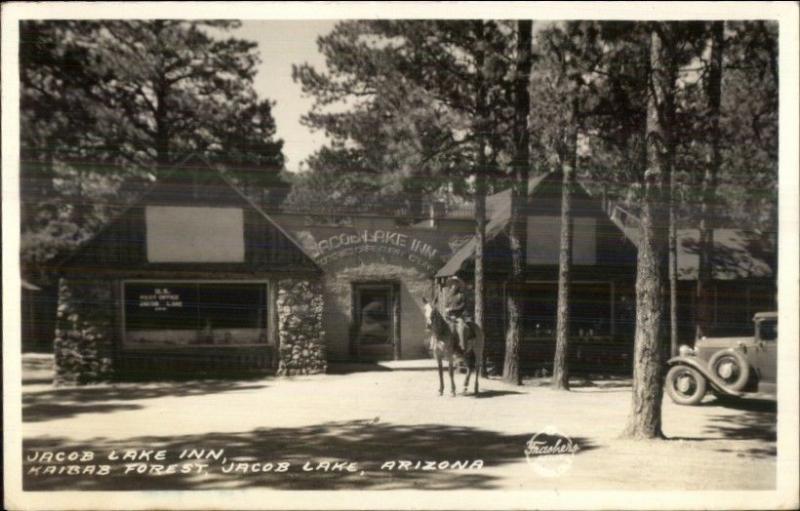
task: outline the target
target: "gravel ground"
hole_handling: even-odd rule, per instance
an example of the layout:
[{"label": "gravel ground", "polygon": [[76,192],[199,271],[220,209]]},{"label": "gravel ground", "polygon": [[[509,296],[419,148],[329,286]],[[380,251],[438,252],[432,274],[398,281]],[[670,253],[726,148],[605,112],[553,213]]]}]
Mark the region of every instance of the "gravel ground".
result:
[{"label": "gravel ground", "polygon": [[[356,367],[340,367],[336,374],[280,379],[132,383],[57,389],[43,382],[41,364],[36,366],[37,376],[23,386],[24,455],[48,451],[91,450],[95,459],[79,463],[82,471],[86,465],[110,465],[110,475],[30,474],[25,477],[25,489],[145,489],[269,488],[288,489],[644,489],[667,490],[772,489],[775,484],[775,404],[755,402],[721,403],[710,396],[698,407],[678,407],[666,399],[663,408],[663,427],[667,441],[628,441],[619,438],[630,404],[630,381],[622,379],[574,379],[572,392],[551,391],[542,379],[531,380],[521,387],[511,387],[497,380],[481,380],[482,396],[438,396],[438,378],[428,362],[362,372]],[[531,437],[554,427],[579,448],[572,456],[526,458],[524,450]],[[110,452],[124,453],[126,449],[165,451],[165,460],[152,460],[136,466],[131,460],[108,460]],[[205,449],[207,468],[188,465],[193,461],[177,458],[182,450]],[[447,462],[451,467],[425,471],[425,461]],[[47,463],[26,461],[26,472],[40,464],[43,470]],[[473,468],[451,468],[458,460]],[[277,472],[280,462],[289,464],[285,472]],[[400,461],[413,462],[402,471]],[[168,473],[170,464],[177,466],[176,473]],[[187,467],[198,472],[179,473]],[[146,474],[136,474],[142,465]]]}]

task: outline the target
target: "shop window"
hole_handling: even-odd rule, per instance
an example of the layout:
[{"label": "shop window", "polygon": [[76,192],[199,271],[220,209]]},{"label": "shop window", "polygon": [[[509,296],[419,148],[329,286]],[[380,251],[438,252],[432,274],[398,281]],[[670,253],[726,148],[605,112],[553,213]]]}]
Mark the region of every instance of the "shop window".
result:
[{"label": "shop window", "polygon": [[124,284],[124,311],[125,345],[129,347],[215,346],[267,343],[267,297],[265,284],[247,283],[134,282]]},{"label": "shop window", "polygon": [[752,284],[741,281],[716,281],[713,298],[714,308],[714,322],[709,335],[718,336],[745,336],[752,335],[753,325],[753,317],[755,313],[776,310],[775,289],[772,285],[760,283]]},{"label": "shop window", "polygon": [[[572,283],[570,294],[570,316],[569,321],[571,337],[588,339],[611,336],[611,292],[609,283],[601,282],[599,283]],[[555,336],[557,318],[558,284],[554,282],[526,283],[523,304],[523,325],[525,336],[535,338],[551,338]]]}]

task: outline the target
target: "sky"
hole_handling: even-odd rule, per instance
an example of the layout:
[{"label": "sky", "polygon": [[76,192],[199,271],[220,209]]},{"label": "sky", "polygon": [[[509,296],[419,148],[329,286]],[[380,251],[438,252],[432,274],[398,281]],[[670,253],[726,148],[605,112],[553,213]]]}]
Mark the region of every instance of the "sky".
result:
[{"label": "sky", "polygon": [[325,142],[325,135],[320,132],[313,132],[300,124],[300,117],[309,111],[313,103],[313,99],[302,95],[300,85],[293,82],[291,74],[292,64],[310,63],[319,69],[324,69],[324,59],[317,49],[316,41],[318,36],[326,34],[332,30],[336,22],[335,20],[266,21],[246,20],[239,29],[230,32],[232,36],[257,42],[262,61],[255,77],[255,88],[261,98],[267,98],[277,102],[272,112],[276,121],[278,137],[284,140],[284,153],[287,160],[286,169],[293,172],[299,171],[301,162]]},{"label": "sky", "polygon": [[[338,20],[243,20],[240,28],[231,31],[229,35],[258,43],[261,60],[255,79],[255,88],[261,98],[267,98],[277,102],[272,112],[276,122],[278,138],[283,139],[287,170],[294,172],[302,170],[301,163],[327,140],[322,132],[314,132],[300,123],[301,116],[309,111],[313,103],[313,98],[303,96],[300,85],[295,83],[291,78],[292,64],[310,63],[318,69],[325,69],[324,57],[318,51],[316,41],[319,36],[329,33]],[[534,23],[535,33],[548,23]]]}]

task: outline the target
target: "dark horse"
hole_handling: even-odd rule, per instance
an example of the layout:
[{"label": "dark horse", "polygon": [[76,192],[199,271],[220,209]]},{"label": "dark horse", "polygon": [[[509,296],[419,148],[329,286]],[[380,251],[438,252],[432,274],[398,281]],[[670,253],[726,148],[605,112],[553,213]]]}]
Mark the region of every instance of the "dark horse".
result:
[{"label": "dark horse", "polygon": [[[424,313],[426,321],[426,328],[432,333],[431,342],[432,348],[437,361],[440,385],[438,394],[442,395],[444,390],[443,367],[442,360],[445,356],[448,360],[448,368],[451,386],[451,395],[455,396],[454,366],[455,346],[458,341],[458,334],[445,319],[436,306],[436,300],[432,303],[424,299]],[[482,330],[476,323],[468,321],[465,330],[466,339],[464,356],[467,367],[467,373],[464,383],[464,393],[468,392],[469,382],[474,369],[475,372],[474,394],[479,395],[479,378],[482,367],[484,344],[484,334]]]}]

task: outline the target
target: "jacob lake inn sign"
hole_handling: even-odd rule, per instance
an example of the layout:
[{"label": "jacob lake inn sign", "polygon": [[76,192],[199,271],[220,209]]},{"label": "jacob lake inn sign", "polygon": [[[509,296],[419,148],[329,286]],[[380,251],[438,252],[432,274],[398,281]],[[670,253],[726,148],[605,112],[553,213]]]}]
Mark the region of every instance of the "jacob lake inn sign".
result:
[{"label": "jacob lake inn sign", "polygon": [[396,258],[404,258],[410,263],[421,267],[430,272],[435,272],[442,263],[442,259],[437,248],[411,234],[389,230],[377,229],[365,229],[353,232],[344,232],[332,235],[315,243],[316,261],[322,265],[341,259],[366,254],[381,254]]},{"label": "jacob lake inn sign", "polygon": [[[430,356],[422,302],[440,292],[444,279],[456,274],[471,282],[474,253],[474,221],[471,211],[458,211],[413,223],[387,215],[351,216],[346,222],[314,221],[305,215],[262,211],[220,172],[181,170],[155,184],[132,205],[58,267],[61,278],[54,344],[58,383],[78,383],[117,378],[229,373],[268,372],[286,375],[326,372],[328,362],[420,358]],[[634,317],[635,237],[607,216],[602,206],[583,190],[576,194],[571,327],[576,360],[599,367],[625,360],[630,347]],[[560,176],[551,173],[532,182],[527,210],[528,260],[523,317],[526,336],[522,348],[523,365],[549,364],[555,320]],[[507,231],[510,220],[510,194],[506,191],[487,197],[486,304],[487,359],[497,367],[503,356],[507,275],[510,264]],[[769,275],[748,288],[748,307],[768,309],[759,297],[772,297]]]}]

